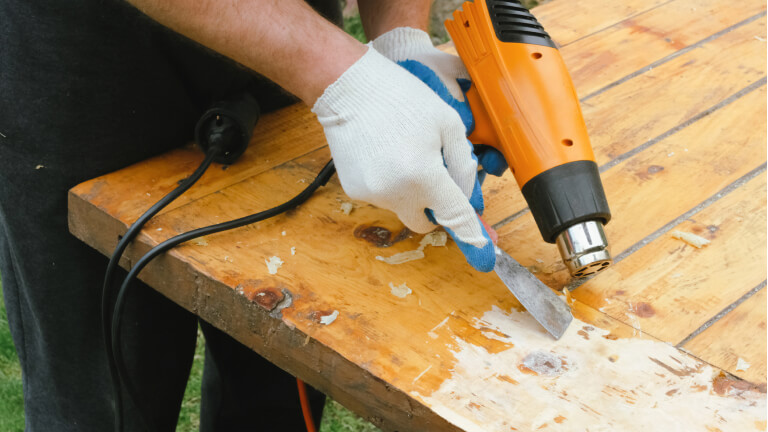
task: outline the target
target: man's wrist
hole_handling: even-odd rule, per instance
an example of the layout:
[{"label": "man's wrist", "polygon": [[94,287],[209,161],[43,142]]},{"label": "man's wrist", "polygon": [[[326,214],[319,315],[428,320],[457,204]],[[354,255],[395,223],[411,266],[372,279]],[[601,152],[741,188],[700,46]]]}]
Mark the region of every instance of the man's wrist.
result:
[{"label": "man's wrist", "polygon": [[373,40],[393,29],[405,26],[426,31],[428,27],[431,0],[358,0],[358,5],[364,30],[369,40]]}]

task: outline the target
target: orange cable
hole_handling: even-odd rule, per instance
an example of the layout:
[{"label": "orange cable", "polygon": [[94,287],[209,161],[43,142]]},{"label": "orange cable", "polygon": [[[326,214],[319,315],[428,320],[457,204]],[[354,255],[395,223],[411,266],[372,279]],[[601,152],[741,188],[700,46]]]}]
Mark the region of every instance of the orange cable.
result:
[{"label": "orange cable", "polygon": [[316,430],[312,416],[305,383],[301,380],[297,378],[297,384],[302,411],[306,426],[308,432],[316,432]]}]

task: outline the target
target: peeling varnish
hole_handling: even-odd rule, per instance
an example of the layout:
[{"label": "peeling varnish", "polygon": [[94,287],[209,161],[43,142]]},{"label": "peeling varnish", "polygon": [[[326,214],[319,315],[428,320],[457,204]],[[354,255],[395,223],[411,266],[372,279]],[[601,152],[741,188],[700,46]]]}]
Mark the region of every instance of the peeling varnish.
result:
[{"label": "peeling varnish", "polygon": [[325,325],[329,325],[334,322],[337,318],[339,314],[339,310],[334,310],[331,314],[323,316],[319,318],[320,323]]},{"label": "peeling varnish", "polygon": [[391,294],[399,298],[404,298],[412,293],[412,290],[404,283],[398,285],[394,285],[391,281],[389,284]]},{"label": "peeling varnish", "polygon": [[748,369],[749,369],[751,365],[746,361],[740,357],[739,357],[737,361],[736,367],[735,370],[744,372]]},{"label": "peeling varnish", "polygon": [[442,231],[434,231],[427,234],[422,239],[418,248],[414,250],[397,253],[389,257],[377,256],[375,258],[388,264],[400,264],[424,258],[425,257],[424,250],[427,246],[433,246],[440,247],[445,246],[447,239],[447,234]]},{"label": "peeling varnish", "polygon": [[276,274],[278,269],[285,263],[277,256],[273,256],[268,259],[265,259],[265,261],[269,274]]},{"label": "peeling varnish", "polygon": [[[494,354],[453,334],[451,351],[455,358],[451,376],[432,393],[410,392],[413,396],[450,422],[467,431],[508,431],[510,423],[520,430],[535,430],[543,426],[545,430],[566,431],[578,430],[646,432],[650,430],[728,430],[741,431],[762,430],[756,425],[764,425],[766,420],[766,396],[763,389],[720,374],[719,370],[684,354],[672,346],[656,340],[633,338],[617,338],[607,331],[575,319],[560,341],[553,340],[540,330],[538,324],[525,312],[505,312],[495,306],[472,324],[476,329],[495,329],[494,335],[504,334],[512,348]],[[547,368],[547,360],[557,358],[566,364],[558,374],[527,373],[519,368],[526,365],[526,357],[530,366]],[[471,410],[466,408],[471,402],[479,405]],[[430,332],[445,324],[447,318]],[[545,361],[536,363],[537,356]],[[559,366],[554,361],[552,371]],[[587,339],[581,332],[590,334]]]}]

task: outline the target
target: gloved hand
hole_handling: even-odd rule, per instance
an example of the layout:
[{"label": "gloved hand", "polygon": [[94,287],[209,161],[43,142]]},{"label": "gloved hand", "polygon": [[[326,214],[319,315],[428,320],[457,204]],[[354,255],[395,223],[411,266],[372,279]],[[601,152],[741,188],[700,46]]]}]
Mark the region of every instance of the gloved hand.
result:
[{"label": "gloved hand", "polygon": [[421,233],[432,231],[435,227],[428,217],[428,213],[451,234],[471,265],[481,271],[491,271],[495,263],[494,247],[469,201],[475,189],[477,166],[465,137],[465,128],[458,113],[439,98],[429,87],[370,47],[365,54],[325,90],[312,109],[323,126],[342,186],[349,196],[394,211],[409,229]]},{"label": "gloved hand", "polygon": [[[429,35],[424,31],[407,27],[401,27],[392,30],[376,38],[372,43],[375,49],[391,60],[397,63],[426,83],[431,88],[447,103],[459,113],[466,128],[466,136],[470,135],[474,128],[474,123],[472,114],[464,94],[469,89],[471,84],[469,74],[459,57],[443,52],[433,46]],[[502,175],[507,168],[507,164],[502,154],[491,146],[477,145],[474,149],[482,169],[480,181],[486,172],[498,176]]]}]

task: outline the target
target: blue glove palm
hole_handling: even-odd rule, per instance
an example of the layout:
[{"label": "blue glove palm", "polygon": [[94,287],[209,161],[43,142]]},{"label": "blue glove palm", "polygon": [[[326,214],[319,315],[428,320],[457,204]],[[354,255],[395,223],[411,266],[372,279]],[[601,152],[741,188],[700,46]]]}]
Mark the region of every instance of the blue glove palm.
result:
[{"label": "blue glove palm", "polygon": [[[467,130],[468,136],[474,128],[474,120],[467,101],[460,101],[453,96],[435,72],[424,64],[414,60],[405,60],[397,63],[423,81],[447,103],[458,112]],[[495,261],[495,255],[494,246],[487,231],[482,227],[483,234],[487,241],[485,247],[479,248],[463,242],[451,229],[446,228],[470,264],[479,271],[488,272],[494,269]],[[491,164],[494,169],[493,174],[503,171],[506,167],[506,163],[500,153],[491,147],[485,146],[488,150],[481,153],[481,158]],[[469,200],[478,215],[482,215],[484,208],[480,177],[484,177],[484,173],[476,179],[474,188]],[[469,88],[470,80],[460,79],[459,84],[464,92]],[[425,209],[427,216],[433,223],[437,223],[431,209]],[[478,156],[472,152],[473,158],[478,162]],[[472,145],[467,139],[467,145]],[[478,223],[482,225],[478,216]]]}]

